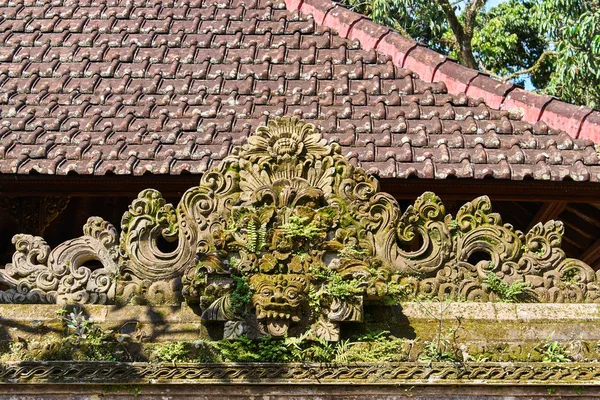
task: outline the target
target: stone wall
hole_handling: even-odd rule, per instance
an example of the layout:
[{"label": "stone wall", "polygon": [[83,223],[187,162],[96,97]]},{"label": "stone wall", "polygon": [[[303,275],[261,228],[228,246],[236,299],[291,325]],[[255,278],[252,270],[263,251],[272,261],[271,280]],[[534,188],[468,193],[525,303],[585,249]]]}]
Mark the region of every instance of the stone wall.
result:
[{"label": "stone wall", "polygon": [[107,399],[122,400],[135,398],[142,400],[176,400],[180,399],[209,400],[287,400],[291,399],[338,400],[364,400],[365,398],[383,400],[428,400],[432,399],[447,400],[467,399],[472,400],[515,400],[581,397],[587,399],[595,399],[600,398],[596,387],[532,386],[507,386],[503,387],[487,385],[457,386],[451,385],[418,385],[395,385],[391,386],[375,385],[364,386],[346,385],[280,385],[276,386],[272,385],[196,385],[192,384],[175,386],[142,384],[129,386],[125,385],[102,386],[86,385],[62,385],[58,386],[40,385],[29,385],[25,388],[17,385],[3,385],[0,400],[92,400]]}]

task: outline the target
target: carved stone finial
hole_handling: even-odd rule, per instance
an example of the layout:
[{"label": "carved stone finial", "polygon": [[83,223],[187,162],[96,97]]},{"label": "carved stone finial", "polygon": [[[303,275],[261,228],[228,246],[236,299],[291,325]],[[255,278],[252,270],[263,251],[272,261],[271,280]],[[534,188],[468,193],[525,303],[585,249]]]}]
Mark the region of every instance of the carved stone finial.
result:
[{"label": "carved stone finial", "polygon": [[387,285],[391,276],[391,268],[375,258],[374,247],[366,238],[362,222],[351,214],[366,193],[377,193],[377,182],[360,170],[354,169],[340,153],[339,145],[327,145],[313,126],[295,118],[279,118],[262,128],[221,167],[221,174],[231,173],[230,179],[238,189],[229,193],[214,192],[213,197],[223,200],[211,212],[222,217],[211,222],[209,232],[201,238],[196,265],[186,270],[183,281],[183,291],[188,301],[199,303],[204,308],[203,319],[220,321],[227,320],[226,337],[243,333],[256,337],[268,334],[274,336],[302,333],[308,329],[317,337],[332,339],[339,336],[338,322],[362,320],[362,297],[383,298],[387,293]]}]

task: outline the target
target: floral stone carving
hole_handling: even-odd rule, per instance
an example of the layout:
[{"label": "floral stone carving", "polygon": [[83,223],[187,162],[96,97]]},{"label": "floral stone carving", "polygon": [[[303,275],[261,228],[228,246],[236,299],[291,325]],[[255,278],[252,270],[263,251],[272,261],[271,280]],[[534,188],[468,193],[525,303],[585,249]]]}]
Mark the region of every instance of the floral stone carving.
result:
[{"label": "floral stone carving", "polygon": [[352,168],[341,155],[337,145],[328,146],[312,126],[296,119],[285,118],[272,121],[267,127],[259,128],[246,146],[223,162],[221,175],[230,174],[232,182],[231,191],[214,193],[213,197],[222,199],[211,212],[217,216],[210,224],[210,228],[200,237],[195,264],[186,270],[183,279],[183,292],[188,302],[199,303],[204,311],[202,317],[208,320],[225,321],[225,337],[230,339],[244,333],[251,337],[292,335],[302,333],[309,327],[315,336],[328,340],[338,340],[340,321],[362,321],[363,296],[381,300],[395,288],[391,266],[376,258],[372,244],[361,238],[364,223],[352,211],[366,202],[365,193],[377,191],[376,181],[361,170]]},{"label": "floral stone carving", "polygon": [[[481,197],[464,205],[455,216],[447,215],[440,199],[432,193],[424,193],[403,214],[393,196],[379,192],[377,179],[349,163],[336,143],[327,144],[313,126],[295,118],[274,118],[219,165],[203,175],[199,185],[188,190],[176,207],[166,203],[159,192],[151,189],[143,190],[122,217],[120,239],[112,226],[98,218],[90,219],[84,230],[84,237],[63,243],[51,252],[42,238],[19,234],[13,239],[17,249],[12,262],[0,271],[0,283],[8,288],[0,293],[1,302],[58,302],[179,304],[183,300],[200,306],[204,320],[224,323],[224,337],[231,338],[244,334],[250,337],[296,335],[308,332],[315,337],[333,341],[339,338],[340,323],[362,321],[364,303],[430,298],[481,301],[599,302],[598,276],[587,264],[566,257],[560,248],[563,226],[559,221],[536,225],[527,235],[502,222],[500,216],[492,211],[488,197]],[[91,268],[89,260],[95,260],[102,265]]]}]

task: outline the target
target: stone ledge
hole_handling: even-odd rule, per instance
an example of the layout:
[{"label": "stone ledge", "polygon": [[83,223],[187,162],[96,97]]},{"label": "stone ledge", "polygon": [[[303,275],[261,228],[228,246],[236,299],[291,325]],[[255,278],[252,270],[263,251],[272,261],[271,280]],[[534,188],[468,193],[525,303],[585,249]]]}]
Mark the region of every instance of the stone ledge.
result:
[{"label": "stone ledge", "polygon": [[191,383],[211,385],[220,384],[234,385],[241,384],[264,385],[431,385],[575,385],[579,386],[600,384],[600,363],[427,363],[415,362],[393,363],[363,363],[331,364],[307,363],[275,363],[171,364],[69,361],[53,361],[49,362],[8,362],[0,365],[0,381],[5,384],[22,384],[41,383],[61,385],[66,383],[87,384],[187,384]]},{"label": "stone ledge", "polygon": [[480,385],[398,385],[391,386],[377,385],[306,385],[298,384],[293,387],[286,385],[200,385],[192,383],[184,385],[136,384],[130,385],[78,385],[74,384],[52,385],[37,384],[19,385],[3,385],[0,400],[26,399],[31,400],[98,400],[104,398],[127,400],[133,397],[139,400],[174,400],[178,399],[227,400],[235,399],[242,400],[280,400],[301,399],[328,400],[362,400],[367,399],[390,400],[431,400],[455,400],[459,399],[472,400],[541,399],[569,397],[579,395],[586,399],[596,399],[600,398],[597,388],[590,386],[542,386],[510,385],[502,386]]},{"label": "stone ledge", "polygon": [[[421,302],[404,302],[399,305],[403,314],[409,318],[424,319],[441,316],[451,319],[458,315],[470,319],[490,321],[513,321],[517,322],[530,321],[575,321],[600,322],[600,304],[524,303],[497,303],[419,301]],[[113,305],[91,305],[63,306],[51,304],[0,304],[0,322],[12,320],[29,321],[46,321],[56,319],[58,310],[64,307],[68,310],[72,307],[82,307],[88,316],[98,323],[109,321],[121,321],[136,319],[142,322],[151,322],[160,319],[166,322],[189,322],[200,321],[199,316],[185,302],[180,306],[154,306],[132,305],[123,306]]]},{"label": "stone ledge", "polygon": [[[406,302],[396,307],[373,307],[370,327],[392,330],[398,337],[417,338],[430,341],[438,334],[440,322],[445,330],[457,327],[460,319],[461,329],[461,338],[470,343],[523,343],[542,342],[551,337],[555,340],[575,340],[600,341],[600,304],[551,304],[545,303],[523,304],[451,302]],[[209,329],[220,324],[208,324],[200,319],[200,315],[183,303],[180,307],[168,306],[119,306],[89,305],[81,307],[87,317],[104,328],[119,331],[136,328],[144,331],[144,336],[153,341],[194,340],[210,338]],[[54,305],[24,305],[0,304],[0,341],[13,340],[17,337],[39,339],[49,334],[62,332],[62,322],[55,312],[61,307]]]}]

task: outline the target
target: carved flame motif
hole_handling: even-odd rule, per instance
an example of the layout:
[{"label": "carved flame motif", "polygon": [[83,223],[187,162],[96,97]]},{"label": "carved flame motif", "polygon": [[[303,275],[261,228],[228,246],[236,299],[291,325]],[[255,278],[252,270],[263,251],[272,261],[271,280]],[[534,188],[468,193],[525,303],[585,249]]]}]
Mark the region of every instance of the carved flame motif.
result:
[{"label": "carved flame motif", "polygon": [[394,297],[454,299],[473,301],[507,300],[502,290],[517,282],[528,282],[521,286],[523,298],[513,297],[510,301],[568,302],[600,302],[599,276],[588,266],[576,259],[568,259],[560,248],[563,224],[553,221],[535,226],[527,235],[502,222],[500,215],[492,212],[488,197],[481,197],[464,205],[453,219],[436,195],[426,192],[402,214],[394,197],[378,191],[378,182],[341,155],[340,145],[326,143],[313,125],[286,116],[272,120],[220,164],[202,176],[199,186],[189,189],[176,207],[166,203],[159,192],[149,189],[142,191],[122,217],[120,241],[112,225],[93,217],[84,228],[84,236],[62,244],[52,251],[42,238],[16,234],[13,261],[0,271],[0,302],[96,303],[141,302],[152,304],[178,304],[183,300],[200,305],[205,320],[224,322],[224,337],[232,338],[246,333],[249,337],[295,335],[309,330],[315,337],[337,341],[340,323],[362,320],[363,303]]}]

